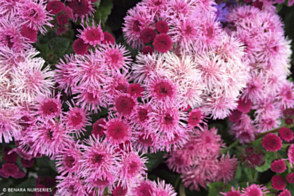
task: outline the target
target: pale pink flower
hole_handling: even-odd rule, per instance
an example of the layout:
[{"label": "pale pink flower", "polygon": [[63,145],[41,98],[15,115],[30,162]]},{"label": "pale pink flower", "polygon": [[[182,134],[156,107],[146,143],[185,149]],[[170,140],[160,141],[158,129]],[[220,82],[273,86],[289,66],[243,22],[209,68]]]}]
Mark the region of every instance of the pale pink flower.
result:
[{"label": "pale pink flower", "polygon": [[46,5],[44,0],[38,0],[40,1],[32,0],[34,1],[25,2],[27,3],[18,4],[18,11],[20,14],[21,19],[23,22],[23,24],[27,24],[30,27],[36,30],[38,30],[43,34],[47,31],[45,27],[44,26],[46,25],[50,27],[54,26],[49,22],[53,19],[47,11],[46,9]]}]

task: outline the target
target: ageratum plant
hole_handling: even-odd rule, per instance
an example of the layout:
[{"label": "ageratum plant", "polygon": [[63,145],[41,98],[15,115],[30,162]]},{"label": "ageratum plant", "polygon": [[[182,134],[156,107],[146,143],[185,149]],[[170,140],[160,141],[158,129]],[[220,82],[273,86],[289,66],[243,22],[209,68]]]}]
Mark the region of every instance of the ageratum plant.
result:
[{"label": "ageratum plant", "polygon": [[[292,53],[291,46],[294,33],[292,28],[294,9],[292,0],[246,0],[242,1],[202,0],[114,0],[1,0],[0,5],[0,190],[4,192],[10,188],[22,195],[99,196],[188,196],[196,195],[253,196],[294,196],[294,172],[292,168],[294,161],[294,90],[291,74]],[[34,193],[21,192],[22,188],[36,188]]]}]

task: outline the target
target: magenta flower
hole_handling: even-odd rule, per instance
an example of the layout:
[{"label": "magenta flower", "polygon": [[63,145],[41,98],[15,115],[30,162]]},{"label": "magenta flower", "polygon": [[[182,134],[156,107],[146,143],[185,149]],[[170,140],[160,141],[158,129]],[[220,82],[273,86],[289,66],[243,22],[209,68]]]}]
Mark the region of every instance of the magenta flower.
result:
[{"label": "magenta flower", "polygon": [[113,45],[115,43],[115,39],[110,33],[106,32],[102,33],[104,34],[104,39],[102,43],[105,44],[109,44]]},{"label": "magenta flower", "polygon": [[1,170],[0,168],[0,175],[5,178],[7,178],[11,176],[12,177],[17,179],[19,178],[23,178],[26,174],[24,172],[20,171],[17,165],[13,163],[4,163],[2,166]]},{"label": "magenta flower", "polygon": [[121,119],[117,118],[112,118],[114,119],[111,119],[107,122],[106,127],[105,134],[108,141],[113,144],[119,144],[128,140],[130,140],[131,134],[132,134],[131,129],[128,123],[125,121]]},{"label": "magenta flower", "polygon": [[286,183],[283,177],[278,175],[276,175],[272,177],[271,181],[273,188],[277,190],[281,190],[285,189],[286,185]]},{"label": "magenta flower", "polygon": [[52,2],[48,2],[46,9],[52,14],[56,15],[57,14],[63,11],[65,6],[64,5],[62,2],[58,1],[50,1]]},{"label": "magenta flower", "polygon": [[85,41],[79,38],[78,39],[74,41],[73,46],[72,46],[75,53],[78,54],[83,55],[87,53],[89,45],[84,42]]},{"label": "magenta flower", "polygon": [[93,124],[93,127],[91,133],[95,138],[99,137],[100,139],[105,133],[106,128],[105,130],[106,120],[102,118],[98,120]]},{"label": "magenta flower", "polygon": [[165,53],[171,49],[172,49],[172,45],[173,43],[169,35],[162,33],[157,35],[156,35],[153,42],[154,49],[161,53]]},{"label": "magenta flower", "polygon": [[72,13],[74,14],[74,21],[78,21],[76,20],[81,19],[83,21],[88,20],[89,16],[93,16],[94,9],[93,6],[92,2],[91,2],[87,0],[71,0],[68,5],[68,7],[72,9]]},{"label": "magenta flower", "polygon": [[292,140],[293,138],[293,131],[291,129],[284,127],[282,127],[278,132],[280,137],[284,140],[288,142]]},{"label": "magenta flower", "polygon": [[158,21],[156,24],[156,30],[160,33],[168,33],[169,29],[168,23],[164,21]]},{"label": "magenta flower", "polygon": [[293,172],[289,174],[286,176],[286,179],[288,183],[293,184],[294,182],[294,173]]},{"label": "magenta flower", "polygon": [[271,133],[267,134],[263,139],[262,142],[262,146],[268,151],[277,151],[281,149],[282,145],[282,141],[276,134]]},{"label": "magenta flower", "polygon": [[284,160],[276,160],[272,162],[271,165],[271,170],[274,172],[278,173],[282,173],[287,169],[286,164]]}]

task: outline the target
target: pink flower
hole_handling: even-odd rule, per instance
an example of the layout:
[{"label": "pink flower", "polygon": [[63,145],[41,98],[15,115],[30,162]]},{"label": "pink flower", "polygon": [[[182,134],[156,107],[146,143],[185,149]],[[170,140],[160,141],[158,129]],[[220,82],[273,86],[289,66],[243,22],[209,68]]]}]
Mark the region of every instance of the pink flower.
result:
[{"label": "pink flower", "polygon": [[37,40],[37,30],[34,29],[26,25],[23,25],[21,28],[21,35],[26,38],[27,38],[29,42],[35,43]]},{"label": "pink flower", "polygon": [[153,196],[176,196],[177,194],[174,190],[173,186],[169,184],[166,184],[164,180],[160,181],[159,180],[158,178],[157,186],[153,192]]},{"label": "pink flower", "polygon": [[5,163],[2,166],[1,170],[0,168],[0,175],[6,178],[10,177],[11,175],[14,178],[18,179],[19,178],[23,178],[26,174],[23,172],[19,171],[19,169],[16,164],[12,163]]},{"label": "pink flower", "polygon": [[4,156],[4,160],[9,163],[15,163],[17,160],[18,156],[16,152],[12,151],[11,150],[10,152],[11,148],[7,146],[4,148],[5,155]]},{"label": "pink flower", "polygon": [[140,180],[144,177],[146,177],[146,171],[147,169],[145,165],[147,159],[139,156],[136,152],[130,152],[122,155],[122,157],[121,161],[122,167],[121,166],[119,176],[120,180],[119,180],[123,186],[126,185],[129,187],[136,183],[136,182],[140,182]]},{"label": "pink flower", "polygon": [[78,175],[74,175],[70,174],[71,175],[63,176],[57,176],[56,178],[58,182],[57,186],[56,184],[57,190],[57,194],[64,195],[85,195],[87,194],[84,180],[79,177]]},{"label": "pink flower", "polygon": [[294,86],[292,82],[286,80],[281,89],[280,95],[279,97],[281,102],[285,108],[290,108],[294,107],[294,93],[293,95]]},{"label": "pink flower", "polygon": [[242,196],[239,190],[239,187],[238,190],[235,190],[232,186],[232,190],[226,193],[222,193],[222,192],[220,193],[224,196]]},{"label": "pink flower", "polygon": [[76,61],[75,60],[75,56],[71,55],[65,55],[63,58],[66,60],[60,59],[60,63],[59,63],[56,65],[54,65],[58,68],[54,71],[56,71],[55,80],[58,84],[60,86],[57,86],[61,89],[65,90],[65,91],[68,95],[69,93],[70,88],[76,85],[75,83],[78,82],[75,80],[76,76],[75,73],[78,66]]},{"label": "pink flower", "polygon": [[155,39],[156,33],[153,29],[149,28],[143,28],[145,29],[141,30],[140,34],[140,38],[144,44],[146,44],[152,41],[153,41],[154,37]]},{"label": "pink flower", "polygon": [[85,145],[82,146],[83,153],[82,154],[82,158],[78,161],[81,165],[82,169],[80,175],[86,178],[86,182],[90,184],[94,184],[98,185],[99,181],[108,180],[112,181],[117,177],[118,170],[121,166],[120,158],[118,157],[118,153],[115,152],[115,147],[109,143],[105,140],[103,141],[97,138],[91,137],[85,141]]},{"label": "pink flower", "polygon": [[151,132],[156,132],[156,136],[160,141],[165,142],[172,141],[176,136],[176,135],[180,136],[180,138],[185,136],[189,131],[190,130],[186,129],[186,125],[182,122],[182,120],[186,120],[186,113],[179,111],[180,105],[176,102],[172,102],[168,105],[166,101],[165,104],[161,104],[157,103],[156,106],[154,103],[154,109],[150,115],[150,117],[149,122],[152,123],[153,131]]},{"label": "pink flower", "polygon": [[55,15],[63,11],[64,7],[65,7],[63,3],[59,1],[52,1],[48,3],[46,9],[51,13]]},{"label": "pink flower", "polygon": [[104,39],[104,34],[99,23],[98,27],[95,26],[94,22],[92,22],[92,27],[88,25],[89,26],[85,27],[83,25],[83,30],[77,30],[79,31],[81,35],[79,37],[83,40],[85,44],[89,44],[93,46],[96,46],[97,44],[101,44]]},{"label": "pink flower", "polygon": [[67,24],[68,22],[67,16],[65,14],[61,14],[59,15],[58,15],[57,19],[57,23],[62,26]]},{"label": "pink flower", "polygon": [[134,149],[143,153],[147,153],[149,151],[152,153],[154,153],[161,149],[162,147],[158,140],[156,137],[155,133],[151,133],[145,129],[141,129],[134,133],[134,137],[132,140],[133,145]]},{"label": "pink flower", "polygon": [[56,157],[56,166],[58,173],[59,173],[63,176],[66,176],[66,174],[79,174],[81,171],[81,164],[80,162],[82,157],[82,153],[78,144],[75,144],[64,148]]},{"label": "pink flower", "polygon": [[196,127],[200,127],[200,123],[203,123],[204,114],[202,113],[200,108],[198,109],[194,109],[190,111],[188,117],[188,121],[187,121],[189,126],[193,128]]},{"label": "pink flower", "polygon": [[242,116],[242,112],[241,112],[238,110],[233,110],[228,118],[229,118],[230,121],[236,123],[240,120]]},{"label": "pink flower", "polygon": [[128,191],[128,187],[117,186],[117,188],[116,186],[112,192],[112,195],[115,196],[125,196],[126,195]]},{"label": "pink flower", "polygon": [[294,163],[294,144],[291,144],[288,150],[287,157],[288,155],[288,159],[291,165],[292,164]]},{"label": "pink flower", "polygon": [[152,22],[153,24],[153,14],[147,13],[146,12],[146,8],[142,7],[138,4],[137,6],[132,9],[128,10],[127,15],[124,19],[124,25],[123,30],[126,41],[126,42],[134,48],[136,48],[141,47],[143,43],[142,42],[140,38],[140,31],[146,27],[148,27]]},{"label": "pink flower", "polygon": [[169,31],[169,27],[167,22],[163,21],[158,21],[156,24],[156,30],[160,33],[167,33]]},{"label": "pink flower", "polygon": [[52,20],[52,18],[46,10],[46,8],[45,1],[42,0],[37,2],[35,1],[31,1],[23,4],[19,4],[20,7],[18,8],[20,12],[21,18],[24,24],[26,24],[30,27],[36,30],[39,30],[43,35],[46,31],[46,29],[44,26],[46,25],[50,27],[54,26],[51,23],[50,25],[50,20]]},{"label": "pink flower", "polygon": [[218,181],[222,180],[225,184],[226,183],[233,179],[235,173],[238,165],[238,160],[235,158],[230,158],[230,156],[228,153],[227,155],[223,155],[220,160],[217,164],[218,164],[219,168],[217,176],[217,181]]},{"label": "pink flower", "polygon": [[117,72],[119,72],[119,69],[123,69],[126,72],[128,72],[129,67],[130,69],[131,59],[129,51],[123,46],[121,45],[104,45],[102,51],[101,55],[102,55],[106,67],[112,71]]},{"label": "pink flower", "polygon": [[155,184],[149,180],[143,180],[137,185],[139,186],[135,186],[132,190],[132,193],[137,196],[152,196],[154,192],[155,188]]},{"label": "pink flower", "polygon": [[177,95],[177,87],[175,83],[174,85],[174,82],[166,78],[160,77],[159,76],[153,78],[144,86],[147,92],[146,93],[146,99],[148,99],[150,97],[158,101],[163,102],[169,101],[175,99]]},{"label": "pink flower", "polygon": [[107,140],[113,144],[119,144],[128,140],[130,140],[131,134],[132,134],[131,129],[127,122],[121,119],[117,118],[113,118],[108,121],[106,125],[106,129],[105,133]]},{"label": "pink flower", "polygon": [[128,89],[128,93],[132,96],[136,98],[141,97],[144,91],[144,89],[141,85],[136,83],[133,83],[129,85]]},{"label": "pink flower", "polygon": [[173,43],[169,35],[162,33],[157,35],[156,35],[153,42],[154,49],[161,53],[165,53],[169,50],[172,49],[172,45]]},{"label": "pink flower", "polygon": [[182,171],[186,169],[191,165],[193,165],[193,162],[191,158],[190,159],[190,154],[189,154],[182,150],[178,150],[174,151],[171,151],[168,156],[164,156],[169,158],[166,161],[168,168],[174,172],[180,173]]},{"label": "pink flower", "polygon": [[286,176],[286,179],[288,183],[293,184],[294,182],[294,173],[293,172],[289,174]]},{"label": "pink flower", "polygon": [[71,0],[68,5],[69,8],[71,8],[74,15],[74,20],[77,21],[79,19],[83,20],[81,21],[88,20],[89,15],[90,16],[94,16],[93,15],[94,10],[92,6],[93,6],[92,2],[91,2],[87,0]]},{"label": "pink flower", "polygon": [[119,114],[117,115],[128,117],[132,113],[136,106],[137,102],[137,100],[136,100],[128,94],[121,94],[117,96],[116,95],[114,102],[114,110]]},{"label": "pink flower", "polygon": [[253,184],[249,186],[242,191],[243,194],[247,196],[262,196],[266,194],[267,193],[269,193],[269,191],[267,191],[267,188],[260,185],[254,184]]},{"label": "pink flower", "polygon": [[282,145],[282,141],[276,134],[270,133],[268,134],[263,138],[262,142],[262,146],[268,151],[279,151],[277,150],[281,149]]},{"label": "pink flower", "polygon": [[35,162],[33,158],[29,160],[23,159],[21,159],[22,166],[28,168],[32,167],[33,166]]},{"label": "pink flower", "polygon": [[284,160],[276,160],[272,162],[271,165],[271,170],[274,172],[279,173],[283,173],[287,168]]},{"label": "pink flower", "polygon": [[288,142],[292,140],[293,138],[293,131],[291,129],[284,127],[282,127],[278,132],[280,137],[284,140]]},{"label": "pink flower", "polygon": [[105,44],[114,44],[115,43],[115,39],[110,33],[106,32],[102,33],[104,34],[104,39],[102,43]]},{"label": "pink flower", "polygon": [[93,124],[93,127],[91,133],[95,138],[97,137],[101,138],[103,136],[106,129],[105,130],[106,120],[102,118],[98,120]]},{"label": "pink flower", "polygon": [[74,19],[74,15],[73,11],[70,7],[66,6],[65,11],[65,12],[70,19]]},{"label": "pink flower", "polygon": [[286,185],[286,183],[283,177],[278,175],[276,175],[272,177],[271,181],[273,188],[277,190],[281,190],[285,189]]},{"label": "pink flower", "polygon": [[77,104],[81,106],[81,108],[85,109],[85,110],[97,113],[97,112],[101,110],[100,108],[103,107],[107,107],[106,103],[106,94],[104,90],[99,85],[99,87],[94,85],[92,86],[85,86],[87,85],[74,89],[73,88],[73,93],[81,93],[76,97],[77,99]]},{"label": "pink flower", "polygon": [[291,196],[291,192],[289,190],[285,189],[277,196]]},{"label": "pink flower", "polygon": [[76,54],[78,54],[83,55],[87,53],[88,48],[88,44],[86,44],[83,40],[79,38],[80,39],[75,40],[73,44],[73,49]]},{"label": "pink flower", "polygon": [[153,49],[151,46],[144,46],[142,50],[142,52],[144,55],[148,55],[148,54],[152,55],[154,50]]},{"label": "pink flower", "polygon": [[38,101],[37,108],[38,110],[36,114],[39,115],[44,118],[52,118],[59,117],[62,113],[62,105],[60,99],[61,94],[58,94],[56,98],[55,97],[54,95],[50,94],[46,96],[40,96],[36,98],[37,103]]},{"label": "pink flower", "polygon": [[[73,141],[72,137],[68,135],[66,130],[64,126],[61,122],[54,121],[47,119],[49,120],[43,122],[42,124],[40,123],[36,124],[32,130],[27,135],[24,139],[24,141],[29,142],[31,142],[30,147],[30,154],[31,154],[35,156],[39,153],[50,157],[54,157],[56,155],[66,146],[70,145]],[[24,148],[26,148],[26,143],[22,142],[21,145]]]},{"label": "pink flower", "polygon": [[89,116],[88,118],[87,112],[83,109],[76,107],[74,107],[70,106],[70,110],[65,114],[65,119],[64,119],[66,126],[68,130],[73,132],[74,133],[79,137],[86,131],[85,127],[91,125],[89,121],[90,121]]},{"label": "pink flower", "polygon": [[208,127],[206,126],[203,131],[198,130],[195,132],[196,136],[195,140],[193,140],[193,141],[196,146],[195,147],[196,152],[197,150],[197,155],[200,157],[204,157],[218,155],[220,152],[221,147],[225,146],[224,145],[220,137],[221,136],[217,134],[217,129],[214,127],[209,130],[208,131]]},{"label": "pink flower", "polygon": [[238,101],[238,105],[237,110],[239,110],[241,112],[246,113],[250,112],[252,105],[252,103],[250,99],[244,100],[246,99],[239,99]]}]

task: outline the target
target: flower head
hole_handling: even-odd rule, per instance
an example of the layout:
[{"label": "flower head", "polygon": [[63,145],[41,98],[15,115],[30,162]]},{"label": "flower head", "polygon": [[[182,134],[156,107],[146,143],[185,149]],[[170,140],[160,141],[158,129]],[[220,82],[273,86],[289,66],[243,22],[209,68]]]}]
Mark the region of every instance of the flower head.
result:
[{"label": "flower head", "polygon": [[84,42],[85,44],[89,44],[93,46],[96,46],[97,44],[101,44],[104,39],[104,34],[101,28],[100,24],[96,27],[93,21],[92,26],[83,27],[83,31],[79,30],[80,34],[81,34],[80,37]]},{"label": "flower head", "polygon": [[128,140],[130,140],[131,134],[131,129],[127,122],[121,119],[117,118],[112,118],[114,119],[111,119],[107,122],[106,127],[105,134],[108,141],[114,144],[119,144]]},{"label": "flower head", "polygon": [[278,173],[282,173],[287,169],[286,164],[284,160],[276,160],[272,162],[271,165],[271,170],[274,172]]},{"label": "flower head", "polygon": [[153,42],[154,49],[161,53],[166,53],[168,51],[172,48],[172,41],[169,35],[162,33],[157,35],[156,35]]},{"label": "flower head", "polygon": [[282,141],[276,134],[270,133],[268,134],[263,138],[262,142],[262,146],[268,151],[279,151],[277,150],[281,149],[282,145]]},{"label": "flower head", "polygon": [[286,183],[283,177],[278,175],[276,175],[272,177],[271,181],[273,188],[277,190],[281,190],[285,189],[286,185]]},{"label": "flower head", "polygon": [[289,174],[286,176],[286,179],[288,183],[293,184],[294,182],[294,173],[293,172]]}]

